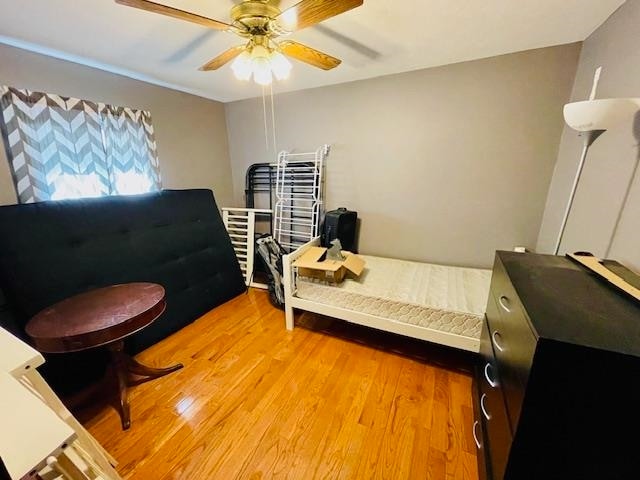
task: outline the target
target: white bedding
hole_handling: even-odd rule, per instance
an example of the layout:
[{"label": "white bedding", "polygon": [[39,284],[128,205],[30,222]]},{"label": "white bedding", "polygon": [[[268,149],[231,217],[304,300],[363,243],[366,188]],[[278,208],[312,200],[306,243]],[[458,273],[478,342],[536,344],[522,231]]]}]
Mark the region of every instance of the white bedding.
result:
[{"label": "white bedding", "polygon": [[491,270],[446,266],[361,255],[366,263],[366,269],[358,279],[347,279],[337,285],[328,285],[306,278],[298,277],[296,296],[300,298],[394,320],[476,339],[480,338],[481,327],[489,292]]}]

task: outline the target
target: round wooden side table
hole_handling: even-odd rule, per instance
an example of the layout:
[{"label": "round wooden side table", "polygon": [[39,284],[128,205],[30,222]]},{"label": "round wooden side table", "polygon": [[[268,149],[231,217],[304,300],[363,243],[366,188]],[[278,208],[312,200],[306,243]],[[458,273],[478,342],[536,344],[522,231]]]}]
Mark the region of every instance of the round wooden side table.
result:
[{"label": "round wooden side table", "polygon": [[100,288],[71,297],[41,311],[28,322],[26,331],[33,341],[35,347],[42,352],[51,353],[61,353],[79,351],[104,346],[109,350],[118,382],[122,428],[126,430],[130,427],[130,411],[127,390],[130,373],[150,379],[160,377],[182,368],[183,364],[177,364],[167,368],[154,368],[141,364],[123,351],[124,339],[154,322],[166,309],[165,290],[161,285],[150,283],[129,283]]}]

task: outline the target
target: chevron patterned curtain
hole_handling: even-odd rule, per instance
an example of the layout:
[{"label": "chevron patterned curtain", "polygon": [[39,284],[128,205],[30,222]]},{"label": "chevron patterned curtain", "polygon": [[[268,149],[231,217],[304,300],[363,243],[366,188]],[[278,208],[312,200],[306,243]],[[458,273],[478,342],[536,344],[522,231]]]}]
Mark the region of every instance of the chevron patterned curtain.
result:
[{"label": "chevron patterned curtain", "polygon": [[149,112],[113,106],[67,97],[0,86],[1,127],[18,197],[20,203],[81,197],[139,193],[161,189],[161,183],[153,128]]},{"label": "chevron patterned curtain", "polygon": [[130,193],[130,190],[140,178],[148,179],[149,185],[160,186],[160,175],[153,127],[149,112],[101,104],[100,109],[103,121],[103,130],[106,155],[110,165],[110,178],[118,193]]}]

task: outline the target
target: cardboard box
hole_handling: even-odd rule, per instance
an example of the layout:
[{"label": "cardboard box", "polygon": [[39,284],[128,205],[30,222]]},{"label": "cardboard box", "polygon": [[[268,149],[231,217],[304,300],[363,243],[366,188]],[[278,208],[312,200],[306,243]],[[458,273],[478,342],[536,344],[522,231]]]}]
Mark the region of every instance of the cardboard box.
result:
[{"label": "cardboard box", "polygon": [[364,260],[355,254],[345,251],[341,251],[345,258],[341,261],[331,260],[323,260],[327,249],[322,247],[312,247],[294,261],[293,266],[298,267],[298,276],[315,278],[334,283],[339,283],[344,280],[345,276],[349,273],[357,277],[361,274],[365,266]]}]

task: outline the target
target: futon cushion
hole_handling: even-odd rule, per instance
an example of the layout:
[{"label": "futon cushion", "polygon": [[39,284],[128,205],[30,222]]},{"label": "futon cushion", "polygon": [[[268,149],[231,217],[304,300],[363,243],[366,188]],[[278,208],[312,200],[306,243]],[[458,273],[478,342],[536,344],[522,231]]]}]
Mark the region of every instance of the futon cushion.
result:
[{"label": "futon cushion", "polygon": [[[79,200],[57,201],[0,207],[0,287],[3,291],[6,305],[0,312],[0,323],[23,338],[25,325],[31,317],[42,309],[69,296],[107,285],[137,281],[160,283],[166,290],[167,309],[159,319],[127,340],[126,348],[132,354],[150,346],[193,321],[214,307],[245,291],[243,277],[211,190],[167,190],[160,192],[134,196],[117,196]],[[92,351],[69,354],[48,355],[43,371],[48,380],[59,393],[69,393],[103,374],[107,356],[103,350]]]}]

